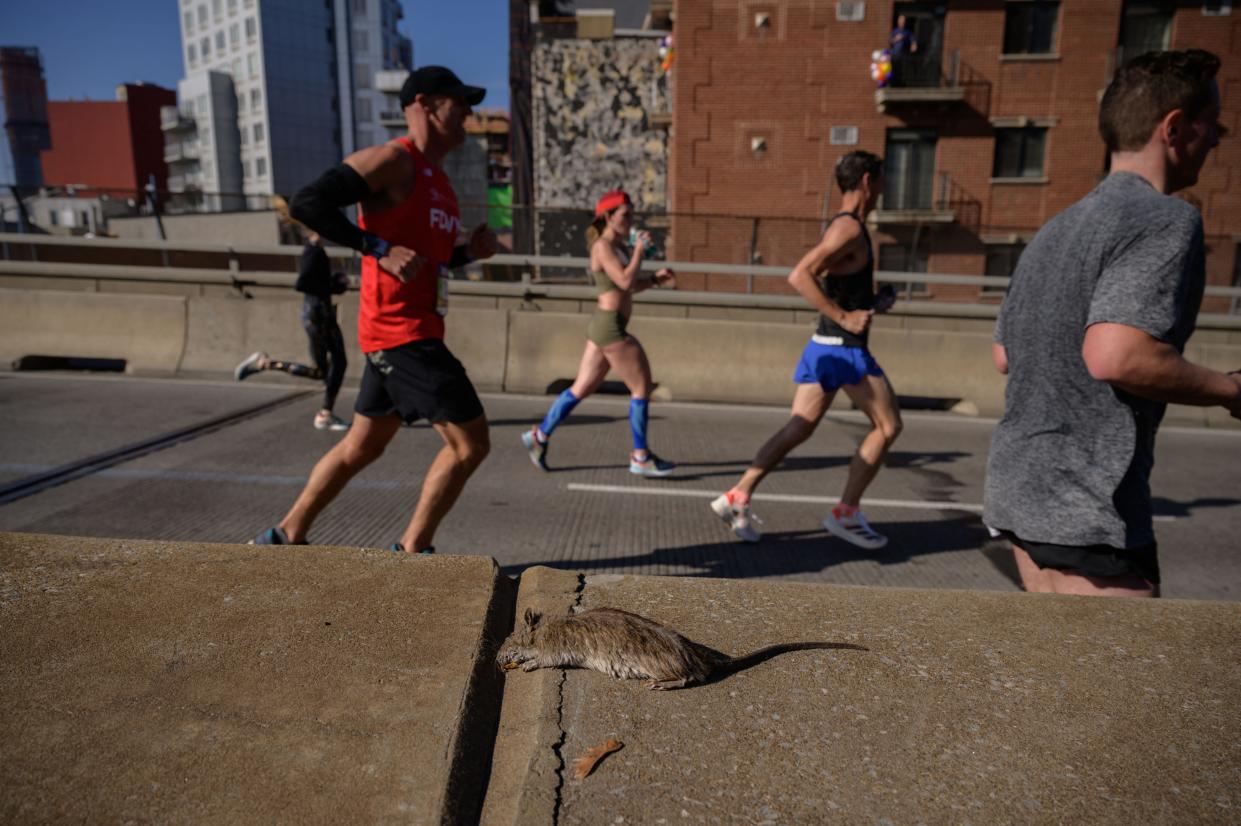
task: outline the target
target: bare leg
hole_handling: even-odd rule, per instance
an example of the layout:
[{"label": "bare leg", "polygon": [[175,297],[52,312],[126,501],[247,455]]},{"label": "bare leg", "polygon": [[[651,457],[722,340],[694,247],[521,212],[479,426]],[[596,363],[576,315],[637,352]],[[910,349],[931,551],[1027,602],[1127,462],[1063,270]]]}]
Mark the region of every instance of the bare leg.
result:
[{"label": "bare leg", "polygon": [[1050,568],[1040,568],[1023,549],[1014,544],[1013,551],[1025,590],[1032,593],[1051,593],[1096,596],[1129,597],[1159,597],[1159,585],[1136,576],[1118,577],[1093,577]]},{"label": "bare leg", "polygon": [[353,426],[341,440],[315,465],[303,490],[291,509],[279,525],[293,543],[304,541],[312,524],[319,514],[340,492],[351,478],[381,455],[399,428],[401,421],[396,414],[377,418],[356,414]]},{"label": "bare leg", "polygon": [[864,438],[851,462],[841,502],[855,508],[859,506],[860,498],[877,473],[890,447],[899,435],[903,426],[895,395],[885,376],[867,376],[857,385],[847,385],[843,388],[854,404],[866,414],[873,424],[872,429]]},{"label": "bare leg", "polygon": [[819,384],[798,384],[795,392],[790,420],[760,448],[754,461],[734,487],[750,496],[768,473],[776,467],[790,451],[812,435],[834,398],[835,391],[825,391]]},{"label": "bare leg", "polygon": [[608,364],[630,391],[632,399],[646,399],[650,397],[652,383],[649,362],[641,345],[634,336],[628,336],[621,341],[608,345],[602,352]]},{"label": "bare leg", "polygon": [[606,377],[608,370],[608,363],[603,351],[595,342],[588,340],[584,351],[576,378],[570,389],[575,397],[580,401],[597,391]]},{"label": "bare leg", "polygon": [[454,504],[470,476],[486,457],[490,449],[488,425],[485,415],[463,424],[444,422],[432,423],[445,443],[433,461],[425,476],[420,496],[412,518],[400,541],[407,551],[412,553],[431,546],[436,528]]}]

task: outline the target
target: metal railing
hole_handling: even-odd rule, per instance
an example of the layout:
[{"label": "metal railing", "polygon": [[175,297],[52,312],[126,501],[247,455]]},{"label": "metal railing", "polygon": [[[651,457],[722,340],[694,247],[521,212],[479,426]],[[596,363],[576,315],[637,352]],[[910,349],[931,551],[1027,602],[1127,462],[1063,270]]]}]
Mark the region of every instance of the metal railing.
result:
[{"label": "metal railing", "polygon": [[[291,245],[242,246],[120,239],[97,239],[0,233],[0,271],[7,274],[105,281],[145,281],[205,285],[231,285],[243,293],[246,286],[291,286],[303,247]],[[521,278],[509,284],[466,279],[454,280],[454,291],[500,293],[528,298],[544,296],[589,299],[595,292],[583,281],[576,285],[539,279],[542,270],[587,272],[591,260],[585,257],[503,254],[469,266],[475,274],[487,266],[522,269]],[[802,300],[790,290],[786,294],[687,291],[644,293],[638,299],[678,304],[706,303],[756,307],[802,306]],[[936,285],[1007,289],[1010,277],[933,273],[877,271],[875,281],[899,286],[907,298],[915,285]],[[118,249],[159,252],[160,264],[141,265],[50,261],[38,256],[39,248]],[[644,272],[667,266],[682,274],[741,276],[762,279],[786,279],[789,267],[652,260],[642,262]],[[942,314],[991,317],[998,311],[995,304],[914,301],[901,304],[897,313],[924,315]],[[1230,298],[1231,312],[1202,314],[1202,324],[1241,330],[1241,287],[1207,286],[1206,296]],[[328,247],[327,255],[356,273],[359,254],[348,248]],[[285,261],[288,269],[243,269],[244,259],[253,256]],[[194,253],[212,257],[208,263],[174,267],[172,259]],[[14,258],[18,248],[31,251],[31,258]]]}]

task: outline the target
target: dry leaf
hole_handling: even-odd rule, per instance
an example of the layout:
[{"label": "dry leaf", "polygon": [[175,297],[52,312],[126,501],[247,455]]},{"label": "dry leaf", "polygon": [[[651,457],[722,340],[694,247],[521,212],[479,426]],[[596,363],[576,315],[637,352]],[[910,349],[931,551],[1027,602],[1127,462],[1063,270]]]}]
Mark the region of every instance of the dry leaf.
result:
[{"label": "dry leaf", "polygon": [[583,757],[577,759],[574,763],[574,775],[576,779],[583,779],[590,775],[602,758],[608,754],[618,751],[623,747],[623,743],[615,739],[609,739],[602,744],[589,749]]},{"label": "dry leaf", "polygon": [[502,667],[503,670],[512,670],[518,668],[520,664],[513,662],[508,662],[510,663],[505,663]]}]

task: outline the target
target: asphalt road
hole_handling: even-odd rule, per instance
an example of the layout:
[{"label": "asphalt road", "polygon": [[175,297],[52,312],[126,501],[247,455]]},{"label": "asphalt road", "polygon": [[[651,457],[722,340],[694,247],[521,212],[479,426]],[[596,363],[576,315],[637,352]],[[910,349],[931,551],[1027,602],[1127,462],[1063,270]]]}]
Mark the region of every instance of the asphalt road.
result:
[{"label": "asphalt road", "polygon": [[[740,474],[760,444],[787,418],[784,406],[760,407],[666,403],[652,404],[651,443],[657,453],[680,463],[676,475],[653,481],[628,474],[627,399],[611,395],[588,399],[556,434],[549,457],[553,473],[536,471],[519,444],[520,433],[542,416],[551,397],[483,395],[492,427],[493,451],[441,527],[436,546],[441,553],[490,555],[510,574],[537,563],[591,572],[781,579],[883,586],[1017,590],[1007,546],[990,538],[980,521],[984,467],[993,422],[941,413],[906,412],[905,430],[863,503],[868,519],[892,541],[879,553],[864,552],[827,535],[818,522],[841,491],[850,456],[866,427],[858,413],[833,410],[815,435],[769,477],[755,503],[765,536],[759,545],[740,545],[707,505]],[[295,498],[309,470],[341,434],[315,431],[310,423],[319,401],[316,384],[263,376],[243,383],[64,374],[0,373],[0,488],[26,483],[0,495],[0,530],[104,537],[244,542],[276,522]],[[1161,433],[1153,482],[1166,597],[1241,600],[1241,431],[1166,428]],[[400,534],[417,498],[423,472],[440,444],[426,425],[402,429],[384,456],[360,475],[324,513],[310,536],[318,544],[385,547]],[[352,406],[353,390],[345,390],[337,409],[344,416]]]}]

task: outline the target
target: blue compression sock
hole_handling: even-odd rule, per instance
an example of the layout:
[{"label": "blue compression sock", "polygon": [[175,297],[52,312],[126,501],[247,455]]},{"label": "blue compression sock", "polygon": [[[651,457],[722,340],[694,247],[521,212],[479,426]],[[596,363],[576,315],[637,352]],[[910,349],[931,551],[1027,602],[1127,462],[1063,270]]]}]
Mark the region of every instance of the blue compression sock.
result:
[{"label": "blue compression sock", "polygon": [[648,399],[634,399],[630,401],[629,412],[629,418],[633,439],[634,451],[647,451]]},{"label": "blue compression sock", "polygon": [[580,400],[572,393],[571,389],[566,389],[552,404],[539,428],[543,435],[549,437],[558,425],[569,416]]}]

